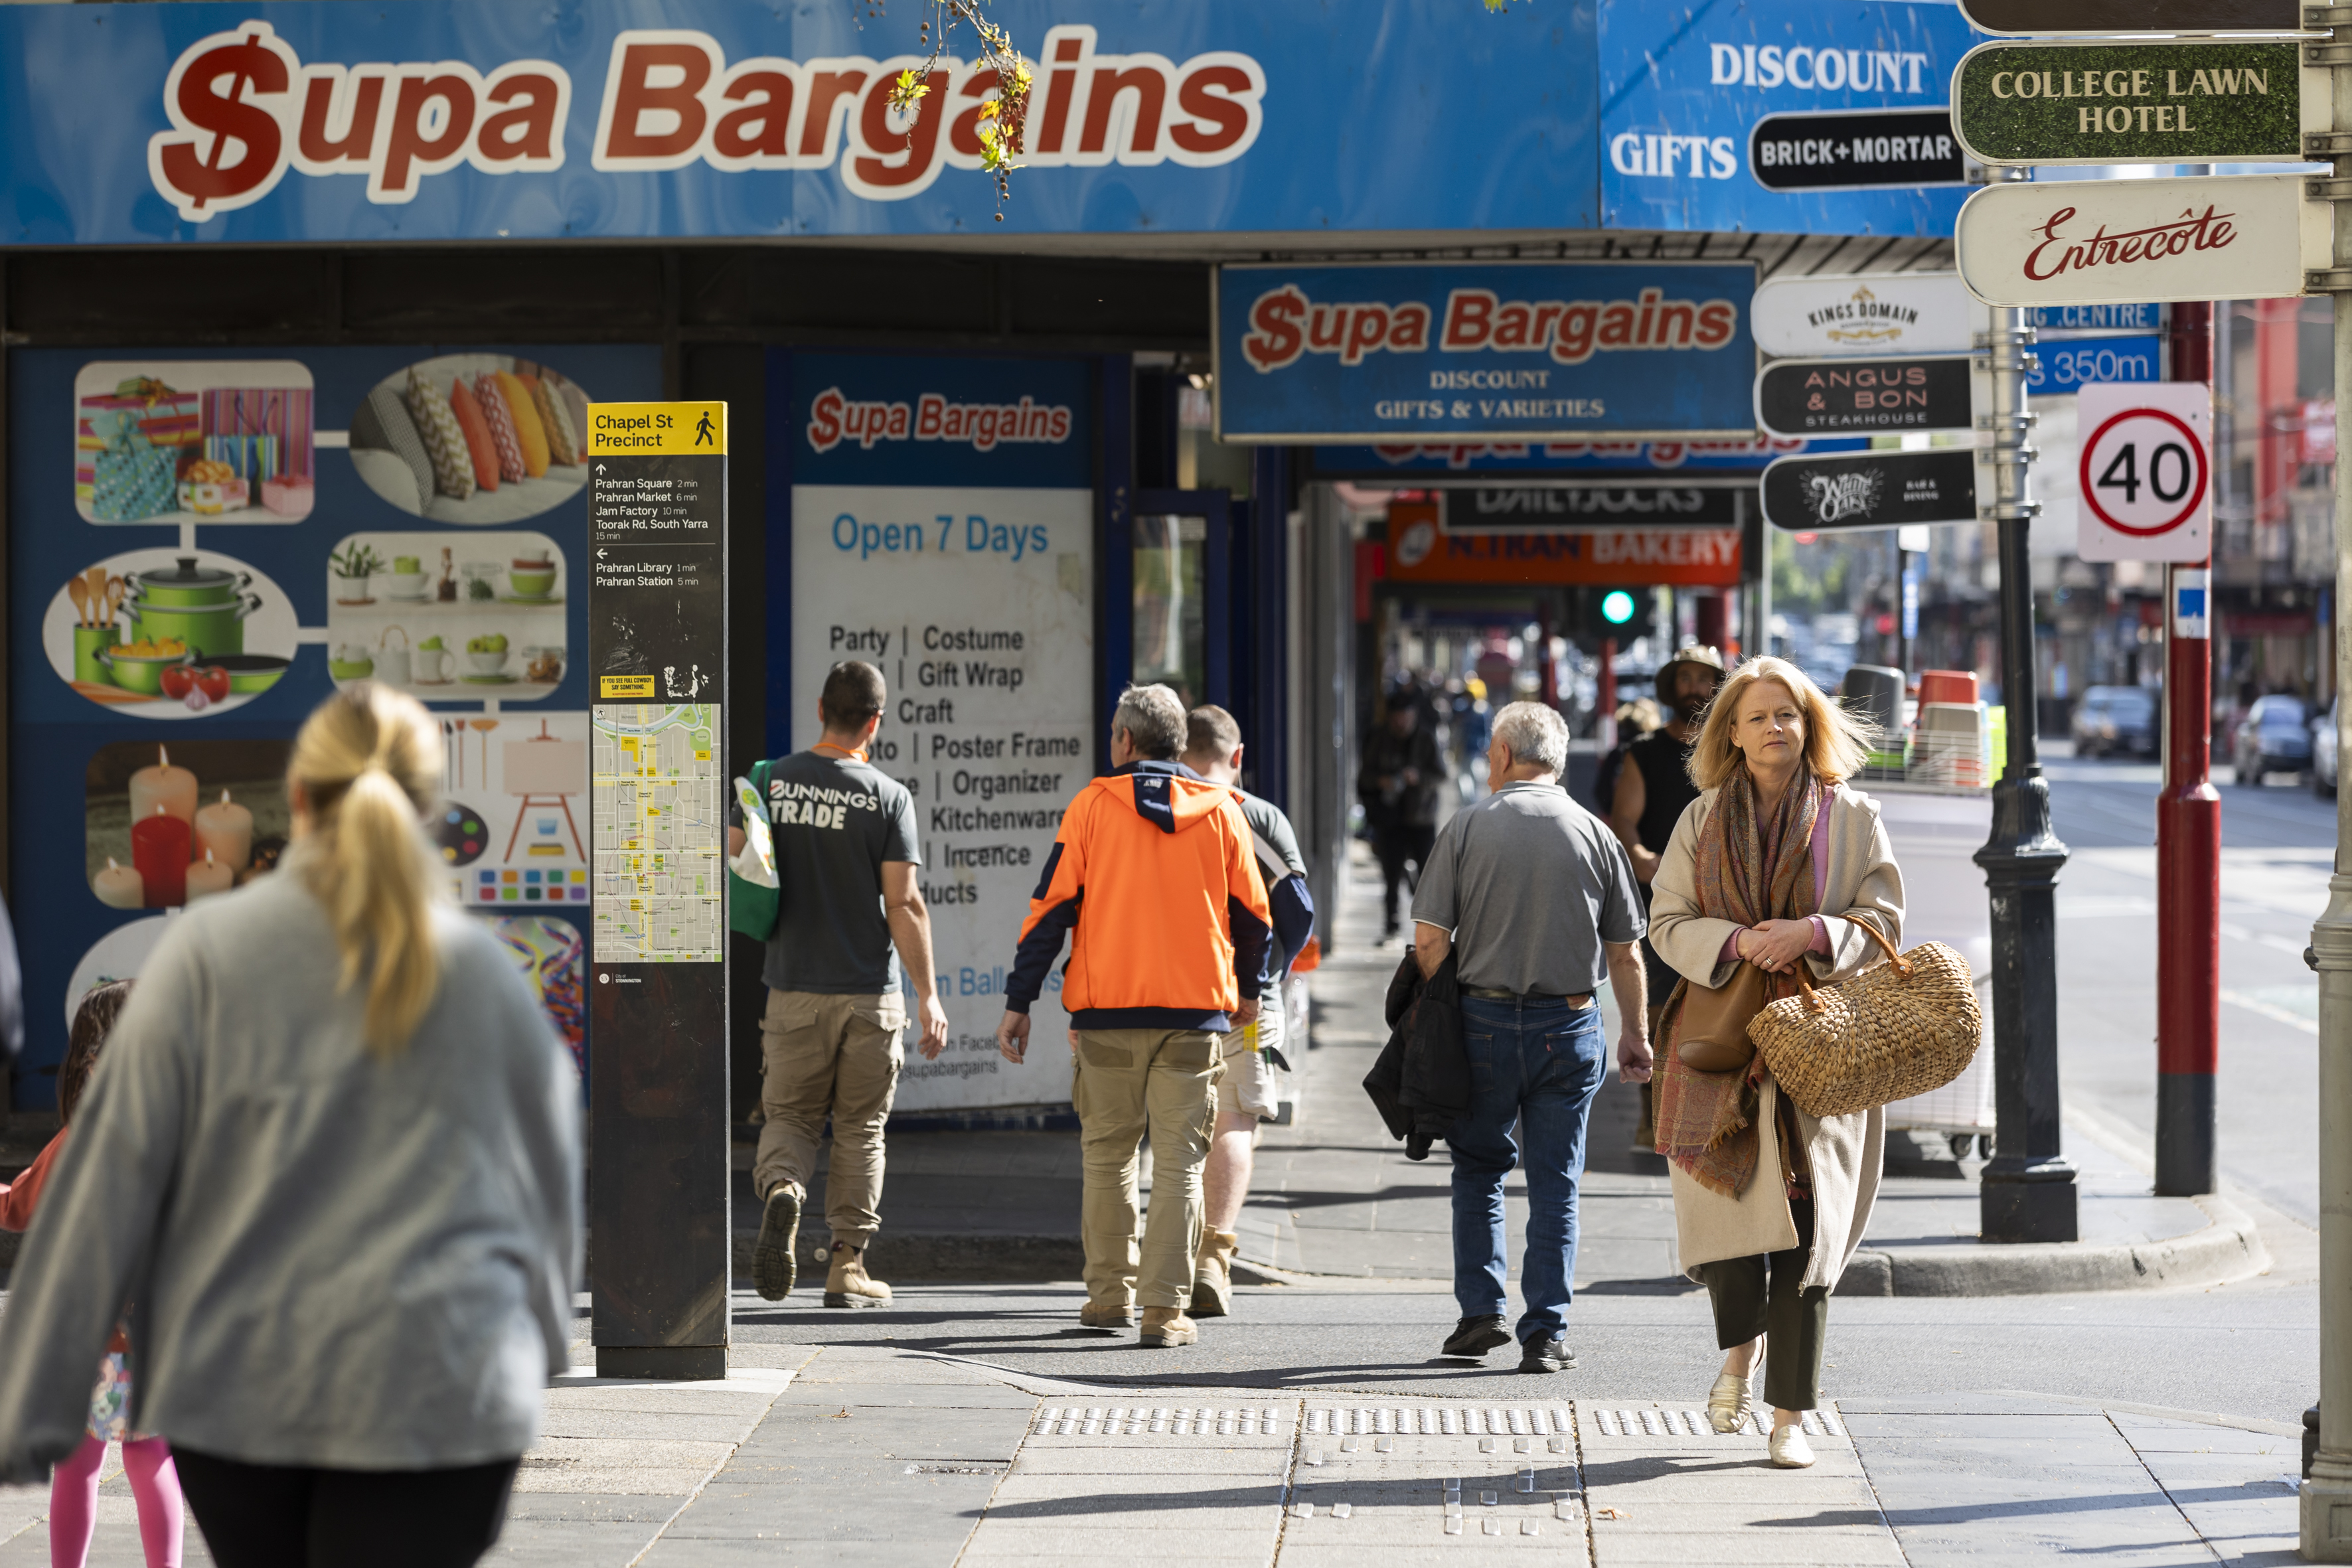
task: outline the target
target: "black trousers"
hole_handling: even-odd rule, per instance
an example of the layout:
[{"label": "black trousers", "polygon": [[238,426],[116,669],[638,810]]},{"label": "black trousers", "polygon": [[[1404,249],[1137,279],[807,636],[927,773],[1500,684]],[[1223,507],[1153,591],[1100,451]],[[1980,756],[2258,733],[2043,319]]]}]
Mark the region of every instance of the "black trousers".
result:
[{"label": "black trousers", "polygon": [[[1433,825],[1402,825],[1381,826],[1375,832],[1374,850],[1382,870],[1384,886],[1383,907],[1385,927],[1392,930],[1399,924],[1398,894],[1401,884],[1409,890],[1417,883],[1417,874],[1432,852],[1436,829]],[[1409,861],[1415,870],[1409,876],[1406,868]]]},{"label": "black trousers", "polygon": [[471,1568],[497,1542],[520,1461],[509,1459],[469,1467],[407,1471],[372,1471],[257,1465],[210,1456],[174,1446],[173,1458],[182,1489],[219,1568]]},{"label": "black trousers", "polygon": [[[1701,1265],[1696,1269],[1710,1295],[1720,1349],[1728,1350],[1763,1335],[1766,1341],[1765,1402],[1775,1408],[1802,1411],[1818,1407],[1820,1373],[1825,1340],[1829,1291],[1823,1287],[1799,1289],[1809,1258],[1813,1231],[1813,1205],[1810,1199],[1793,1198],[1789,1202],[1798,1235],[1797,1246],[1787,1250]],[[1770,1179],[1769,1173],[1760,1172],[1757,1179]]]}]

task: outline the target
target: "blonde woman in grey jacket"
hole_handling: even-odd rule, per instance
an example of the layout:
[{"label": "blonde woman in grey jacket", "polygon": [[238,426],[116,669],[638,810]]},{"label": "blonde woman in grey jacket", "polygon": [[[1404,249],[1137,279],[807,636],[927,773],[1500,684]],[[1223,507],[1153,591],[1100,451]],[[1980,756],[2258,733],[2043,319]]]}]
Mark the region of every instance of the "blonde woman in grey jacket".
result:
[{"label": "blonde woman in grey jacket", "polygon": [[314,711],[297,739],[288,786],[297,841],[278,871],[177,916],[148,961],[94,1076],[20,1259],[0,1334],[0,1480],[36,1480],[80,1437],[95,1358],[127,1304],[137,1363],[131,1426],[170,1439],[184,1491],[221,1567],[464,1568],[497,1539],[520,1456],[535,1440],[546,1378],[565,1369],[581,1241],[579,1079],[529,988],[487,925],[457,910],[420,825],[443,767],[438,730],[413,699],[359,682]]},{"label": "blonde woman in grey jacket", "polygon": [[1708,1403],[1716,1429],[1733,1432],[1754,1416],[1753,1374],[1760,1358],[1773,1424],[1768,1450],[1774,1464],[1795,1468],[1813,1463],[1801,1415],[1816,1405],[1830,1294],[1865,1232],[1877,1191],[1885,1138],[1882,1110],[1815,1119],[1781,1096],[1759,1055],[1746,1070],[1708,1074],[1681,1065],[1677,1054],[1683,1005],[1692,986],[1724,986],[1743,961],[1765,970],[1769,997],[1792,994],[1799,964],[1817,985],[1839,983],[1883,958],[1863,923],[1900,942],[1904,889],[1875,802],[1845,784],[1869,752],[1864,728],[1790,662],[1766,657],[1744,662],[1717,693],[1692,753],[1691,773],[1703,792],[1679,821],[1653,884],[1650,937],[1658,953],[1682,976],[1661,1019],[1656,1147],[1669,1159],[1681,1261],[1689,1276],[1708,1288],[1724,1362]]}]

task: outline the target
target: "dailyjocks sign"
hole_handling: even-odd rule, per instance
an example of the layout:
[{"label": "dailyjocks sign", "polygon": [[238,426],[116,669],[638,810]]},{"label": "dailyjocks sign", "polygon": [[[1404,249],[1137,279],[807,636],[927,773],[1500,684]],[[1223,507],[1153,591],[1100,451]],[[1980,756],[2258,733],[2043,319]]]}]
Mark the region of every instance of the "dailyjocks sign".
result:
[{"label": "dailyjocks sign", "polygon": [[1958,271],[1969,292],[1990,304],[2003,306],[2288,297],[2303,293],[2305,269],[2328,267],[2331,213],[2326,204],[2304,202],[2301,175],[2267,175],[1993,185],[1970,197],[1960,214],[1955,239]]},{"label": "dailyjocks sign", "polygon": [[2198,562],[2209,557],[2211,506],[2210,388],[2203,383],[2166,383],[2137,385],[2088,384],[2080,388],[2077,415],[2079,445],[2077,555],[2084,561]]}]

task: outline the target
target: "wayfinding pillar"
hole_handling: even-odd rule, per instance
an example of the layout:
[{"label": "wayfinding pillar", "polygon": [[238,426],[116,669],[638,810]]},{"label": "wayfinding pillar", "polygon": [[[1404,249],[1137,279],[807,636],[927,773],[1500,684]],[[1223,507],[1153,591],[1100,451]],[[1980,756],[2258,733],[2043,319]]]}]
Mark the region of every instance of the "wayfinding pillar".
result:
[{"label": "wayfinding pillar", "polygon": [[727,405],[721,402],[590,405],[588,652],[592,703],[592,925],[589,1278],[598,1375],[697,1379],[725,1376],[730,1253],[724,883],[727,784],[721,743],[727,646],[725,576]]}]

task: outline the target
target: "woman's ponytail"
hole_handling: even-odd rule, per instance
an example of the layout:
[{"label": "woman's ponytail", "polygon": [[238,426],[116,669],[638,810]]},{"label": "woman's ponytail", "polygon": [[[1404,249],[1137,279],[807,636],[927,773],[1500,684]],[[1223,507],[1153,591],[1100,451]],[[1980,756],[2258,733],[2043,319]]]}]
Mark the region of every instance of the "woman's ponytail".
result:
[{"label": "woman's ponytail", "polygon": [[310,814],[313,849],[299,860],[307,884],[324,907],[341,957],[341,984],[365,984],[365,1036],[370,1049],[382,1057],[404,1049],[437,993],[439,964],[432,931],[433,910],[443,887],[420,829],[420,816],[430,805],[442,763],[440,736],[420,703],[388,688],[363,680],[345,689],[314,712],[296,742],[290,775]]}]

